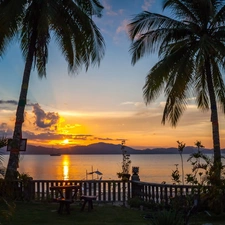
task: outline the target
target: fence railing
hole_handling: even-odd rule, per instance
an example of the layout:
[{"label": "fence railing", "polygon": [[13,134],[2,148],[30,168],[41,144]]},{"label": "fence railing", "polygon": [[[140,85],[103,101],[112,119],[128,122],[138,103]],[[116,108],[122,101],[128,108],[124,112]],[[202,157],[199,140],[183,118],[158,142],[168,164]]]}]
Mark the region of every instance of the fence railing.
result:
[{"label": "fence railing", "polygon": [[[193,195],[200,197],[200,192],[209,192],[211,187],[206,185],[202,190],[199,186],[189,185],[178,185],[162,184],[134,181],[108,180],[67,180],[69,181],[61,180],[31,180],[27,182],[17,181],[10,184],[16,198],[24,200],[49,201],[57,197],[57,192],[53,190],[49,190],[51,186],[68,185],[79,185],[80,187],[78,194],[81,195],[93,195],[97,196],[97,202],[121,202],[125,203],[130,198],[138,197],[144,201],[148,202],[163,203],[168,204],[173,197],[186,195],[195,196]],[[0,196],[4,195],[3,191],[8,189],[5,183],[1,181],[0,184]],[[225,194],[225,188],[222,189],[224,196]]]},{"label": "fence railing", "polygon": [[[138,182],[136,181],[134,186],[133,184],[133,188],[135,188],[135,192],[133,189],[133,196],[135,195],[139,197],[143,200],[149,202],[151,201],[157,203],[163,203],[167,204],[170,203],[171,199],[173,199],[180,196],[191,196],[196,198],[200,196],[200,191],[202,190],[199,186],[189,185],[178,185],[162,184],[152,183],[142,182]],[[207,192],[210,187],[205,187],[204,191]]]},{"label": "fence railing", "polygon": [[126,201],[130,198],[132,197],[131,194],[131,181],[126,182],[118,180],[71,180],[67,181],[63,180],[33,180],[32,183],[32,199],[44,201],[43,200],[51,199],[57,197],[57,191],[52,190],[51,192],[50,188],[51,186],[70,185],[79,185],[80,187],[79,191],[79,195],[93,195],[97,196],[97,201],[104,202],[122,202]]}]

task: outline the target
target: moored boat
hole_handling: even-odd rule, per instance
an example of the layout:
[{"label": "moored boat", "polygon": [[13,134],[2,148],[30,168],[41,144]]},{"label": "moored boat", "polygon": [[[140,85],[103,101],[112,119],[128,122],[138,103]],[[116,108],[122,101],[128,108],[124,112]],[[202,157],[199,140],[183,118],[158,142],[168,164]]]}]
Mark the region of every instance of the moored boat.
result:
[{"label": "moored boat", "polygon": [[59,153],[54,153],[50,154],[50,156],[61,156],[61,154]]}]

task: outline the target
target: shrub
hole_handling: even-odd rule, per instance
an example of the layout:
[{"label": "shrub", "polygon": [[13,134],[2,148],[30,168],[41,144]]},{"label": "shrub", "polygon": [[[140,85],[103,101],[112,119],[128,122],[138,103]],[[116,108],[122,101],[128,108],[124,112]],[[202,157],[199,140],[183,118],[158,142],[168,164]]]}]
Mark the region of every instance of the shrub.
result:
[{"label": "shrub", "polygon": [[184,224],[184,220],[183,219],[182,214],[180,214],[175,211],[169,210],[170,211],[163,210],[161,211],[156,213],[151,220],[151,224],[154,225],[182,225]]}]

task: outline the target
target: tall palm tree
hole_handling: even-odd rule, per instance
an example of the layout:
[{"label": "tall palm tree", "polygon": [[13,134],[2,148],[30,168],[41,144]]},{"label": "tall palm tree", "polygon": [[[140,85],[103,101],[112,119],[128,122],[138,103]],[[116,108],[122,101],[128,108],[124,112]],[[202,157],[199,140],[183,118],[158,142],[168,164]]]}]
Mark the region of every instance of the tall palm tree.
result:
[{"label": "tall palm tree", "polygon": [[11,149],[5,179],[15,179],[16,177],[19,160],[19,152],[22,135],[22,125],[24,121],[24,113],[31,70],[32,66],[36,67],[39,77],[46,76],[46,65],[48,58],[48,46],[53,34],[57,43],[68,64],[68,68],[70,72],[77,72],[83,66],[88,69],[90,65],[99,65],[100,62],[104,55],[105,47],[104,40],[98,28],[91,17],[95,15],[100,17],[103,7],[98,0],[0,0],[0,18],[4,19],[12,31],[17,30],[20,38],[21,48],[25,61],[25,65],[20,95],[16,115],[15,127],[11,144]]},{"label": "tall palm tree", "polygon": [[163,0],[163,10],[167,9],[172,13],[171,17],[155,13],[145,11],[135,16],[129,25],[129,34],[132,41],[130,50],[132,55],[132,63],[133,65],[146,54],[151,53],[158,52],[159,60],[151,69],[146,78],[146,82],[143,88],[143,93],[146,104],[153,102],[163,91],[166,98],[166,102],[162,119],[163,125],[167,120],[172,126],[176,126],[188,103],[188,98],[193,95],[195,98],[198,108],[204,111],[211,110],[211,118],[214,154],[214,161],[215,183],[219,183],[221,164],[221,158],[218,115],[218,105],[225,114],[225,88],[222,73],[225,68],[225,2],[220,0]]}]

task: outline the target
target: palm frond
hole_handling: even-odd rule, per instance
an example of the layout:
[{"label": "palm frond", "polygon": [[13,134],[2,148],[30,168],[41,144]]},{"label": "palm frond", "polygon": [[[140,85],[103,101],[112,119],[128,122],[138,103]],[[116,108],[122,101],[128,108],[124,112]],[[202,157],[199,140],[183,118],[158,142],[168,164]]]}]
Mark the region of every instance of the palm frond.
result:
[{"label": "palm frond", "polygon": [[212,72],[214,76],[213,77],[214,88],[217,99],[221,109],[224,114],[225,114],[225,89],[224,80],[221,72],[218,66],[218,63],[214,61],[214,59],[211,60],[212,68]]},{"label": "palm frond", "polygon": [[130,51],[132,56],[132,64],[134,64],[142,57],[147,53],[153,53],[159,49],[163,40],[165,43],[165,38],[176,28],[183,26],[183,24],[177,21],[162,15],[147,12],[143,12],[135,17],[133,21],[128,25],[130,37],[132,41],[132,43],[130,47]]},{"label": "palm frond", "polygon": [[2,56],[5,52],[7,47],[14,37],[17,35],[21,18],[21,14],[23,14],[24,5],[26,4],[26,0],[10,1],[6,0],[2,0],[0,3],[0,56]]},{"label": "palm frond", "polygon": [[103,16],[102,15],[101,13],[104,8],[98,0],[85,0],[87,1],[81,0],[74,0],[74,1],[77,5],[78,6],[83,10],[84,10],[86,14],[90,16],[95,15],[99,17]]},{"label": "palm frond", "polygon": [[[55,36],[60,48],[62,49],[62,52],[68,63],[68,67],[69,71],[74,72],[78,72],[82,65],[85,65],[86,70],[88,69],[90,64],[94,65],[99,64],[104,55],[105,45],[104,40],[98,28],[95,24],[83,10],[75,4],[69,4],[71,13],[67,14],[68,10],[66,7],[63,11],[60,5],[56,6],[54,11],[51,17],[52,30],[54,31]],[[57,15],[57,17],[54,16]]]},{"label": "palm frond", "polygon": [[164,0],[163,5],[163,10],[169,8],[174,17],[175,17],[179,20],[183,21],[187,20],[187,18],[195,23],[197,23],[198,19],[195,14],[193,10],[193,8],[189,1],[175,0]]}]

